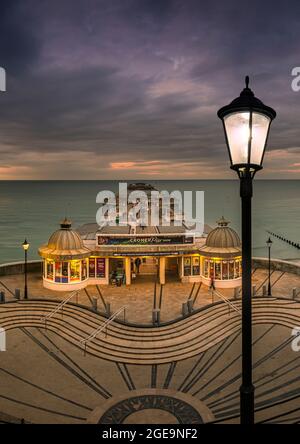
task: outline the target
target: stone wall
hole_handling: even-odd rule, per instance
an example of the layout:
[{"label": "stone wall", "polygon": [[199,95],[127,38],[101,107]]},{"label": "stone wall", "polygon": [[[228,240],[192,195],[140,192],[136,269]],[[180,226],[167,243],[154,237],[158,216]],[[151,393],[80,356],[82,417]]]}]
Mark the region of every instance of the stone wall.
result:
[{"label": "stone wall", "polygon": [[[14,262],[12,263],[1,264],[0,267],[0,276],[10,275],[17,274],[23,274],[24,272],[24,262]],[[42,276],[42,261],[40,260],[35,260],[33,261],[28,261],[27,266],[28,273],[29,272],[39,272]]]}]

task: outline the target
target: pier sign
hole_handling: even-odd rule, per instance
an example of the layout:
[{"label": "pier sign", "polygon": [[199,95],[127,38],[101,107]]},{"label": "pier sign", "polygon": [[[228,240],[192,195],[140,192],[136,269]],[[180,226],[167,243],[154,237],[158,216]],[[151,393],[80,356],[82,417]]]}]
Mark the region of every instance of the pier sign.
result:
[{"label": "pier sign", "polygon": [[97,241],[97,246],[116,245],[135,245],[170,245],[193,244],[194,240],[193,236],[178,235],[176,236],[125,236],[120,237],[114,236],[103,236],[99,235]]}]

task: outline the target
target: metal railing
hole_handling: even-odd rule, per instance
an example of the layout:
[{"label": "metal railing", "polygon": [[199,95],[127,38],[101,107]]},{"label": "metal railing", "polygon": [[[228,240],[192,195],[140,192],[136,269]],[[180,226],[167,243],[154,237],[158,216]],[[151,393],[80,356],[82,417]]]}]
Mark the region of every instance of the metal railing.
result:
[{"label": "metal railing", "polygon": [[44,319],[45,325],[45,329],[47,329],[47,321],[56,313],[60,310],[62,310],[62,317],[63,315],[63,308],[66,303],[68,303],[75,295],[77,298],[76,302],[78,305],[78,291],[73,291],[62,301],[56,306],[54,310],[53,310],[49,313],[41,318],[42,322]]},{"label": "metal railing", "polygon": [[126,311],[127,305],[123,306],[119,309],[108,319],[99,327],[92,333],[87,337],[80,340],[79,342],[84,345],[84,356],[86,353],[87,347],[87,343],[91,341],[93,339],[99,334],[103,331],[105,330],[105,337],[107,337],[107,331],[108,327],[117,316],[123,311],[124,315],[124,321],[125,323]]},{"label": "metal railing", "polygon": [[231,312],[230,310],[231,308],[241,315],[241,311],[227,298],[218,291],[214,289],[212,289],[212,298],[213,298],[215,294],[220,299],[228,305],[229,309],[229,315]]},{"label": "metal railing", "polygon": [[6,290],[14,297],[15,297],[15,293],[5,284],[1,281],[0,280],[0,285]]}]

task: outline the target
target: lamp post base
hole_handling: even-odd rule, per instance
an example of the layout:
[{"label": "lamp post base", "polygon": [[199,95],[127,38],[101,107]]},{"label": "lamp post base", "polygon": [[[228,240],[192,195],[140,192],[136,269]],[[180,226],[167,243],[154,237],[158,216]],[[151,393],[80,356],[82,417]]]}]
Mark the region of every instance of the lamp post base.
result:
[{"label": "lamp post base", "polygon": [[269,283],[268,288],[268,296],[272,297],[270,296],[272,296],[271,290],[271,286]]},{"label": "lamp post base", "polygon": [[240,420],[241,424],[254,424],[254,393],[255,389],[253,385],[247,386],[243,386],[243,384],[240,388]]}]

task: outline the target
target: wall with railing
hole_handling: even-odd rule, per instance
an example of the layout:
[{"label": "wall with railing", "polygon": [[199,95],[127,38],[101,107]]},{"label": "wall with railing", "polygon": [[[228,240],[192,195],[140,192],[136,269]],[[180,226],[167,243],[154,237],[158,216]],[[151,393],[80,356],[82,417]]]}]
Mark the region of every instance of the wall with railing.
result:
[{"label": "wall with railing", "polygon": [[[271,262],[271,269],[273,270],[277,270],[283,272],[291,273],[295,274],[300,275],[300,261],[299,259],[299,263],[282,260],[276,259],[272,259]],[[268,258],[264,258],[257,257],[253,258],[253,268],[268,268]]]},{"label": "wall with railing", "polygon": [[[0,276],[19,274],[23,274],[24,272],[24,262],[10,262],[12,263],[8,263],[2,264],[0,266]],[[40,260],[33,260],[27,262],[27,268],[28,272],[40,272],[42,277],[42,261]]]}]

